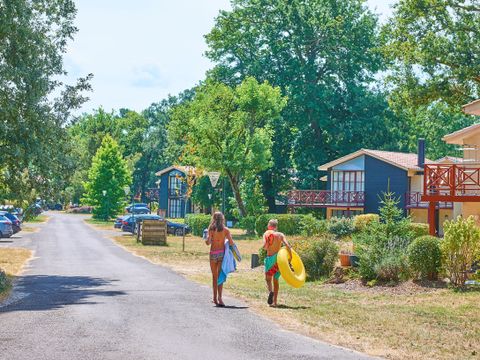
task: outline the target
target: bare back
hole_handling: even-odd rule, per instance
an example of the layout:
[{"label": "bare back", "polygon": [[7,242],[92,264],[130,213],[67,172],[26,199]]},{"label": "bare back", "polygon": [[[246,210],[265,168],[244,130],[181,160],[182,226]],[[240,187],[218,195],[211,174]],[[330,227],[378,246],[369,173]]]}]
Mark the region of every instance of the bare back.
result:
[{"label": "bare back", "polygon": [[282,241],[283,237],[282,234],[271,230],[268,230],[264,235],[265,240],[265,244],[264,248],[265,248],[267,252],[267,256],[271,256],[277,253],[280,249],[282,245]]},{"label": "bare back", "polygon": [[228,228],[224,227],[225,228],[221,231],[210,230],[209,232],[209,236],[211,240],[211,249],[209,250],[214,251],[224,249],[225,245],[225,239],[230,237],[229,236],[230,232]]}]

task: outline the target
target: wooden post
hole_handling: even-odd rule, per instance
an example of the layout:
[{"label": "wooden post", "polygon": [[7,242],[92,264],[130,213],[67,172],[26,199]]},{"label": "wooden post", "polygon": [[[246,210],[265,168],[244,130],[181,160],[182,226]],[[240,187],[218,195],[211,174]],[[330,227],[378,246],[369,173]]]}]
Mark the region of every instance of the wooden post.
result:
[{"label": "wooden post", "polygon": [[436,202],[430,200],[428,210],[428,215],[429,231],[430,235],[435,236],[436,236],[436,221],[435,217],[436,213]]}]

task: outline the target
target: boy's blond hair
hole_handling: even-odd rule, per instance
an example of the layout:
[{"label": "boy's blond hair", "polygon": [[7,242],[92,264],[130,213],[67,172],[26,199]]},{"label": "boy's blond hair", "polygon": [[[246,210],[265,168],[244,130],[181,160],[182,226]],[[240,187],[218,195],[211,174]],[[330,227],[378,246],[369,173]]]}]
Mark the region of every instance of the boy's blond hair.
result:
[{"label": "boy's blond hair", "polygon": [[276,229],[277,229],[278,225],[278,220],[276,219],[270,219],[268,223],[268,227],[272,227]]}]

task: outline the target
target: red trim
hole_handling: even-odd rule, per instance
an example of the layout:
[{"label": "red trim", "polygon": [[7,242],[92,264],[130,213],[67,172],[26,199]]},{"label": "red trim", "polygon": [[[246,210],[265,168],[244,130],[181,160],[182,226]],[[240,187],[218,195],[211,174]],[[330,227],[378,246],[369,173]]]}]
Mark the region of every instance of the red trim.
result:
[{"label": "red trim", "polygon": [[429,232],[431,236],[436,236],[436,217],[435,219],[436,206],[435,202],[432,201],[429,203],[428,214]]}]

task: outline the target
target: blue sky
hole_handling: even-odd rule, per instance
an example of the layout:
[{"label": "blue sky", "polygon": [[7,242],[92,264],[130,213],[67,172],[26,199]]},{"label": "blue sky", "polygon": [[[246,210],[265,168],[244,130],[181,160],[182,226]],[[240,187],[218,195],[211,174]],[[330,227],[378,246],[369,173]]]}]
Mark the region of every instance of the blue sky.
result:
[{"label": "blue sky", "polygon": [[[97,0],[76,0],[78,12],[76,22],[79,31],[69,46],[65,59],[65,65],[69,75],[69,81],[92,72],[95,76],[92,82],[93,92],[89,94],[90,101],[83,106],[82,111],[88,112],[100,106],[107,110],[116,109],[123,107],[139,111],[170,94],[174,94],[191,87],[204,77],[205,71],[211,67],[211,63],[203,56],[206,47],[203,35],[209,32],[220,9],[229,9],[229,0]],[[369,5],[384,19],[391,14],[390,6],[394,0],[368,0]]]}]

